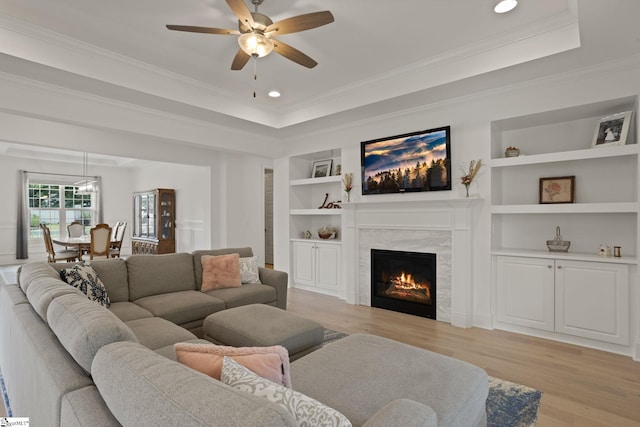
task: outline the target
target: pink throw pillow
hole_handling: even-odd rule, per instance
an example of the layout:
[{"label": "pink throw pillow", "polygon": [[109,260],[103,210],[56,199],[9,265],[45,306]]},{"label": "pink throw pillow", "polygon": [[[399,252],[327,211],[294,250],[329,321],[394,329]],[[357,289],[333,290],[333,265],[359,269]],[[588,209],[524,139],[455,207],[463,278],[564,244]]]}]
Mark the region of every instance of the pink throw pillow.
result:
[{"label": "pink throw pillow", "polygon": [[289,388],[291,387],[289,357],[287,349],[281,346],[261,347],[235,347],[210,344],[178,343],[174,345],[178,362],[179,362],[220,381],[224,356],[230,357],[239,364],[252,371],[257,375]]},{"label": "pink throw pillow", "polygon": [[241,281],[239,259],[239,254],[233,254],[223,255],[217,256],[205,255],[201,257],[201,262],[203,270],[202,279],[202,284],[201,289],[203,292],[217,289],[239,287],[242,285]]}]

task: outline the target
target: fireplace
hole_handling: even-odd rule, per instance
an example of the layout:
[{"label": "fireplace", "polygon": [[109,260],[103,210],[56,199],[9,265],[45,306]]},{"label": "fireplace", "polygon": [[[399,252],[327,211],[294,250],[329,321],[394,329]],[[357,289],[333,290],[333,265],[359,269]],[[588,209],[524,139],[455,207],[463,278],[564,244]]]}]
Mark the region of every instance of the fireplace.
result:
[{"label": "fireplace", "polygon": [[389,250],[371,249],[371,306],[436,319],[436,254]]}]

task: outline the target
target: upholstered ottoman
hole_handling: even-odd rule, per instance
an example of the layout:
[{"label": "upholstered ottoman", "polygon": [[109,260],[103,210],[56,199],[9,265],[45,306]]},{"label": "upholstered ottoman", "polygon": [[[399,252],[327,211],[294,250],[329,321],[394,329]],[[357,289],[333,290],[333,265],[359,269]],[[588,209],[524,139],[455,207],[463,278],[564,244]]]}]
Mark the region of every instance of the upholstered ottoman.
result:
[{"label": "upholstered ottoman", "polygon": [[214,313],[205,318],[203,327],[205,339],[213,343],[237,347],[250,346],[264,346],[281,345],[288,350],[291,362],[323,346],[324,329],[321,324],[275,307],[262,304],[253,304],[232,308]]},{"label": "upholstered ottoman", "polygon": [[344,414],[355,427],[363,425],[390,402],[405,399],[415,401],[430,407],[437,415],[437,427],[477,427],[486,426],[485,404],[488,394],[488,377],[483,369],[460,360],[381,337],[365,334],[354,334],[326,346],[292,363],[290,370],[292,383],[296,391],[303,393]]}]

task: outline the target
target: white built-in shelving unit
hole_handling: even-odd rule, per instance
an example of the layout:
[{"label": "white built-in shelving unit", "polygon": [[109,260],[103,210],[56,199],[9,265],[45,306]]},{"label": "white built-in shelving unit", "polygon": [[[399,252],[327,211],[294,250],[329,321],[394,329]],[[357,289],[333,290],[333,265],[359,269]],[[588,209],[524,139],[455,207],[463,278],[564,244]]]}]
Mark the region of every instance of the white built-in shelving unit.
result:
[{"label": "white built-in shelving unit", "polygon": [[[629,337],[632,326],[628,306],[637,281],[639,212],[638,193],[639,152],[636,135],[637,97],[633,96],[492,122],[491,159],[491,204],[494,310],[496,327],[552,338],[624,353],[631,353]],[[634,111],[626,145],[592,147],[593,136],[601,118],[624,111]],[[559,177],[575,176],[575,203],[539,204],[539,178]],[[563,239],[572,242],[568,253],[548,252],[545,241],[554,239],[556,227],[560,227]],[[598,254],[600,245],[621,246],[622,257],[603,257]],[[520,148],[520,157],[505,157],[505,149],[512,146]]]},{"label": "white built-in shelving unit", "polygon": [[[332,295],[339,295],[341,287],[341,256],[342,208],[320,209],[323,204],[332,203],[339,206],[342,199],[342,175],[335,175],[336,168],[341,162],[341,149],[335,149],[294,156],[289,159],[289,211],[292,285],[295,287]],[[314,162],[332,159],[331,176],[314,178],[312,176]],[[324,240],[319,238],[318,229],[329,225],[337,230],[337,239]],[[311,232],[311,239],[304,238],[305,231]]]}]

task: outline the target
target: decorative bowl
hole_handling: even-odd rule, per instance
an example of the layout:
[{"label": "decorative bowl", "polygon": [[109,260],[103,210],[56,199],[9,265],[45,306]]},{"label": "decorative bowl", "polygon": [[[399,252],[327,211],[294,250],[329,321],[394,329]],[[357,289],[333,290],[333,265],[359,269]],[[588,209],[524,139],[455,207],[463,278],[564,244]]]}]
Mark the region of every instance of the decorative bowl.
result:
[{"label": "decorative bowl", "polygon": [[319,229],[318,230],[318,235],[320,239],[336,239],[338,234],[338,230],[334,227],[328,226],[326,226]]},{"label": "decorative bowl", "polygon": [[509,148],[505,150],[505,157],[518,157],[520,154],[520,150],[516,148]]}]

